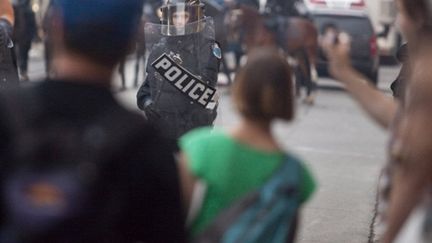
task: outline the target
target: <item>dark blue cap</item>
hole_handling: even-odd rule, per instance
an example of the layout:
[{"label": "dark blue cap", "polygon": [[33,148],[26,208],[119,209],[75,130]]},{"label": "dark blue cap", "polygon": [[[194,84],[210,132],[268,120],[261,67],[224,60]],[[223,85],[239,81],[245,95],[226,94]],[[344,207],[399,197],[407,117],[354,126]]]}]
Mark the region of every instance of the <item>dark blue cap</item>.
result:
[{"label": "dark blue cap", "polygon": [[53,11],[58,14],[62,19],[65,38],[70,47],[87,54],[95,53],[94,57],[103,55],[108,56],[116,52],[116,49],[123,49],[129,43],[136,32],[143,8],[143,0],[52,0]]},{"label": "dark blue cap", "polygon": [[122,30],[126,33],[131,31],[136,27],[137,21],[141,13],[142,9],[143,0],[53,0],[54,7],[61,11],[63,19],[64,27],[67,29],[87,25],[91,22],[93,26],[105,26],[108,28],[112,28]]}]

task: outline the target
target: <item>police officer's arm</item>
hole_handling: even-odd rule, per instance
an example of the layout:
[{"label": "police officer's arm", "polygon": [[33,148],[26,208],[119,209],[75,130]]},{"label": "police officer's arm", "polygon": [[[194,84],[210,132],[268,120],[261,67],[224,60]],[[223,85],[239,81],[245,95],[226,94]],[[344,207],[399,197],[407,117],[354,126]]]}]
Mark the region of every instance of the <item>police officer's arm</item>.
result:
[{"label": "police officer's arm", "polygon": [[220,47],[215,41],[211,41],[205,44],[202,48],[203,53],[202,57],[206,59],[202,60],[200,60],[205,66],[205,67],[202,74],[203,80],[209,82],[209,86],[215,87],[217,83],[217,79],[219,71],[220,65],[220,58],[216,56],[219,54],[213,52],[218,52],[217,47],[220,51]]},{"label": "police officer's arm", "polygon": [[144,110],[144,109],[151,101],[151,97],[149,81],[149,74],[147,73],[146,79],[140,87],[137,93],[137,106],[140,108],[138,109]]},{"label": "police officer's arm", "polygon": [[144,110],[145,107],[152,102],[151,95],[150,79],[154,77],[153,71],[154,73],[153,68],[151,65],[151,60],[155,60],[155,58],[160,51],[156,50],[152,50],[152,51],[149,56],[146,68],[147,75],[143,83],[140,87],[137,93],[137,105],[139,109]]},{"label": "police officer's arm", "polygon": [[0,0],[0,18],[5,19],[11,24],[13,25],[14,23],[14,13],[13,8],[9,0]]}]

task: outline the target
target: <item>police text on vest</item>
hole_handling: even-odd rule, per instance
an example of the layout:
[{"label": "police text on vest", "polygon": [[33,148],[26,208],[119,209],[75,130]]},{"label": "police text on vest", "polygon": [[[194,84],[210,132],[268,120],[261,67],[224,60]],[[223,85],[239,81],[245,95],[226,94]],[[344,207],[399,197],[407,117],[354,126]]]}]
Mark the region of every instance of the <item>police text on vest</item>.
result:
[{"label": "police text on vest", "polygon": [[161,76],[180,91],[191,99],[204,107],[206,107],[211,100],[216,91],[214,88],[208,85],[203,81],[198,78],[192,74],[184,68],[173,61],[167,54],[163,54],[158,58],[151,64]]}]

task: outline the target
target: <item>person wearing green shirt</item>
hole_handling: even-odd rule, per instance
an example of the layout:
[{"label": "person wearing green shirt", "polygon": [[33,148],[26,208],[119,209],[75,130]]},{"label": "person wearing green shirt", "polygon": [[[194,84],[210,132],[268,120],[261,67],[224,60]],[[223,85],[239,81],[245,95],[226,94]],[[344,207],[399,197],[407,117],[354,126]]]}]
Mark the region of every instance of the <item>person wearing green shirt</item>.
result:
[{"label": "person wearing green shirt", "polygon": [[[227,131],[216,129],[210,127],[195,129],[182,136],[179,141],[180,152],[180,172],[183,195],[185,203],[188,209],[195,208],[197,185],[205,185],[205,191],[198,210],[191,210],[197,212],[190,223],[190,234],[192,238],[203,231],[220,212],[242,196],[263,185],[279,167],[286,157],[287,153],[277,142],[271,131],[271,125],[275,119],[290,121],[294,115],[292,82],[290,69],[286,59],[275,50],[264,48],[251,53],[246,64],[236,76],[236,81],[233,87],[233,97],[234,103],[241,117],[241,122],[231,130]],[[301,203],[305,202],[313,193],[316,186],[314,178],[303,163],[298,159],[301,165],[299,190]]]}]

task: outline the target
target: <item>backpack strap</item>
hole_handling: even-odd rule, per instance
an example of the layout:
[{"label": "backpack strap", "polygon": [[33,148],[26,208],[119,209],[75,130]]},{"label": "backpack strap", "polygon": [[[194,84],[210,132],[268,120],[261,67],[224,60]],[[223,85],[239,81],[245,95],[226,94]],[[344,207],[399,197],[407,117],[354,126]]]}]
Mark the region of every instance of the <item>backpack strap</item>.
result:
[{"label": "backpack strap", "polygon": [[291,156],[287,155],[280,167],[271,177],[258,191],[258,197],[253,204],[245,208],[244,212],[237,218],[235,223],[227,230],[223,237],[223,242],[285,242],[290,236],[291,228],[295,219],[300,202],[299,197],[299,191],[300,165],[298,160]]},{"label": "backpack strap", "polygon": [[298,159],[288,154],[286,154],[285,160],[277,173],[274,177],[278,178],[277,174],[281,174],[285,176],[281,177],[284,181],[284,185],[286,185],[294,188],[298,188],[300,185],[301,177],[302,173],[300,163]]},{"label": "backpack strap", "polygon": [[[265,233],[266,229],[262,228],[256,228],[262,219],[255,217],[263,216],[283,204],[286,210],[282,213],[278,209],[272,213],[281,214],[270,216],[277,224],[272,231],[271,237],[264,241],[250,241],[253,242],[283,242],[290,237],[288,231],[292,222],[284,219],[290,219],[295,220],[296,211],[300,202],[300,194],[298,189],[301,181],[301,168],[300,161],[294,157],[287,154],[280,166],[264,184],[263,186],[249,193],[235,201],[232,205],[227,208],[222,210],[209,226],[202,232],[193,239],[193,243],[239,242],[248,242],[249,237],[257,239],[263,236],[268,236]],[[278,204],[278,198],[282,193],[284,198],[290,198],[290,205],[286,204],[286,199]]]},{"label": "backpack strap", "polygon": [[[293,194],[299,194],[297,189],[299,186],[301,173],[299,161],[295,158],[287,154],[285,157],[285,159],[280,166],[263,186],[261,190],[262,191],[262,195],[266,198],[272,197],[274,193],[279,193],[281,189],[286,193]],[[298,197],[298,195],[293,196]]]}]

